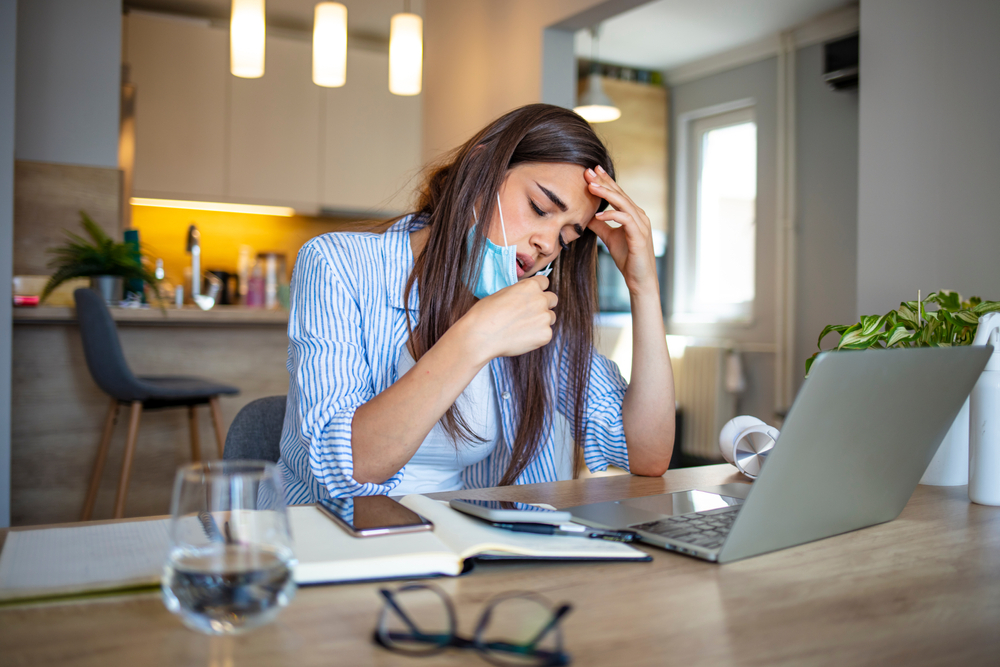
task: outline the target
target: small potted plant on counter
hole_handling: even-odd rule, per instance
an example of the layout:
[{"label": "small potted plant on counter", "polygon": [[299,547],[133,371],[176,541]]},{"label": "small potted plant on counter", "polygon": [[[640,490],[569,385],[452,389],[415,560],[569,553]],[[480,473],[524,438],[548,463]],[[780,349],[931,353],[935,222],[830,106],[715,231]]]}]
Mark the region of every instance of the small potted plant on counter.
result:
[{"label": "small potted plant on counter", "polygon": [[81,223],[90,240],[66,230],[67,244],[49,250],[53,257],[48,266],[55,271],[44,288],[40,301],[45,300],[55,288],[65,281],[73,278],[90,277],[91,288],[100,293],[108,304],[116,303],[122,299],[122,288],[124,280],[139,280],[150,286],[159,297],[157,277],[134,256],[135,249],[125,243],[117,243],[102,230],[84,211],[80,211]]},{"label": "small potted plant on counter", "polygon": [[[806,376],[822,349],[823,339],[830,333],[840,333],[840,338],[833,350],[858,350],[912,347],[947,347],[973,344],[981,316],[1000,310],[1000,301],[984,301],[977,296],[965,301],[958,292],[942,290],[930,294],[924,299],[902,302],[898,309],[881,316],[862,316],[859,322],[848,325],[829,325],[822,330],[818,340],[819,351],[806,361]],[[947,434],[921,480],[923,484],[950,486],[967,484],[969,471],[969,404],[967,400]]]}]

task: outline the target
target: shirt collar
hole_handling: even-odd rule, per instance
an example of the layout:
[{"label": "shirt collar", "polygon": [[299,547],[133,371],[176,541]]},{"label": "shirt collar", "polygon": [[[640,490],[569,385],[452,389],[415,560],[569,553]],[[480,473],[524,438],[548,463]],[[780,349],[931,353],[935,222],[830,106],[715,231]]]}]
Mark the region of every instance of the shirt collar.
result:
[{"label": "shirt collar", "polygon": [[[423,225],[413,224],[413,215],[402,218],[383,234],[383,249],[387,274],[386,279],[387,298],[389,304],[393,307],[401,310],[405,309],[404,302],[404,294],[407,282],[414,265],[414,259],[408,234]],[[417,285],[414,283],[409,300],[409,310],[416,313],[419,309],[418,292]]]}]

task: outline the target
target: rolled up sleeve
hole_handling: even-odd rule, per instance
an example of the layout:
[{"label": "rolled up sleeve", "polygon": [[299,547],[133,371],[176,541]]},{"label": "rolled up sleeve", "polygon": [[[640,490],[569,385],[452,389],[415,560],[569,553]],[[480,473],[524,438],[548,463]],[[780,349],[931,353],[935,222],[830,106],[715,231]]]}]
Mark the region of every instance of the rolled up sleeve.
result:
[{"label": "rolled up sleeve", "polygon": [[[589,470],[593,472],[606,470],[609,464],[629,470],[629,463],[622,416],[622,405],[628,385],[615,362],[593,351],[590,362],[590,377],[585,399],[584,413],[585,417],[584,460]],[[573,424],[573,395],[569,382],[569,374],[558,371],[557,409]],[[568,350],[560,345],[560,369],[570,369]]]},{"label": "rolled up sleeve", "polygon": [[383,484],[357,482],[353,476],[352,425],[355,410],[376,396],[364,333],[364,310],[359,296],[343,278],[345,257],[332,257],[329,253],[337,251],[335,245],[319,249],[311,242],[303,247],[297,259],[292,282],[289,324],[289,369],[294,401],[289,401],[290,414],[286,419],[286,432],[292,429],[296,442],[290,447],[299,449],[299,456],[282,456],[294,473],[311,488],[307,477],[311,477],[333,497],[389,494],[402,478],[402,470]]}]

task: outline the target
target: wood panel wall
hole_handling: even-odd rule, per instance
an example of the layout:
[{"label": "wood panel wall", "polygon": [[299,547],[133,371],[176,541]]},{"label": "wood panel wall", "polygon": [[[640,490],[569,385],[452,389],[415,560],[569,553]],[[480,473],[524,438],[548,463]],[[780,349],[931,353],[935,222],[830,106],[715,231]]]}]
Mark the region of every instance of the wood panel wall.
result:
[{"label": "wood panel wall", "polygon": [[648,214],[653,230],[668,231],[668,91],[664,87],[603,77],[602,82],[605,92],[622,112],[622,116],[616,121],[594,124],[593,128],[610,150],[616,167],[618,182],[629,196]]},{"label": "wood panel wall", "polygon": [[64,230],[81,232],[79,211],[83,210],[110,235],[118,241],[121,233],[120,199],[121,195],[121,173],[118,169],[15,160],[14,209],[14,275],[45,275],[53,273],[47,266],[50,259],[47,249],[65,242]]}]

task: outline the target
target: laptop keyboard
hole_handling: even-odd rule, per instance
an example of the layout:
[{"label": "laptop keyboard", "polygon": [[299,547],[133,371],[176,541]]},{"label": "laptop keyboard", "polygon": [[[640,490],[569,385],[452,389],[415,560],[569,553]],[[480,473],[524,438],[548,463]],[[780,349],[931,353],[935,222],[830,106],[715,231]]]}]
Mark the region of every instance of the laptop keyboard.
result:
[{"label": "laptop keyboard", "polygon": [[720,548],[741,507],[733,506],[714,511],[674,516],[655,521],[628,526],[631,529],[638,530],[709,549]]}]

